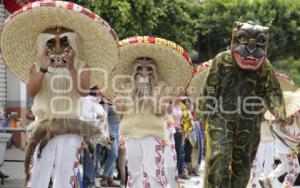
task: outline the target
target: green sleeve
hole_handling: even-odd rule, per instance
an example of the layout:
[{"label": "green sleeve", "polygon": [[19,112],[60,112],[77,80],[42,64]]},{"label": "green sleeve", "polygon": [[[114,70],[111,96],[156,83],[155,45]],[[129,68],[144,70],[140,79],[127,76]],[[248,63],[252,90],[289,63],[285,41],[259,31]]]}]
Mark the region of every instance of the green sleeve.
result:
[{"label": "green sleeve", "polygon": [[286,119],[285,103],[284,100],[283,93],[280,87],[280,85],[275,75],[274,69],[268,59],[264,64],[265,64],[263,72],[266,74],[266,82],[264,83],[265,93],[265,100],[268,110],[274,115],[279,114],[281,118]]},{"label": "green sleeve", "polygon": [[199,100],[198,101],[198,112],[200,121],[203,122],[205,121],[210,113],[213,112],[214,107],[216,107],[216,101],[212,98],[216,99],[218,98],[217,93],[218,93],[219,75],[219,69],[221,61],[222,60],[221,55],[218,55],[214,60],[210,68],[205,84],[203,89],[203,93]]}]

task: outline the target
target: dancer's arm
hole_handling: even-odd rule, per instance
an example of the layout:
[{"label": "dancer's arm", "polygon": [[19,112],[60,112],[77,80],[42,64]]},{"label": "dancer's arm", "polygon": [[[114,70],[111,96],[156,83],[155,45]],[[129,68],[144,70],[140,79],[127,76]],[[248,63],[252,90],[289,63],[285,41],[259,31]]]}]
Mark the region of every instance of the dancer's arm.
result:
[{"label": "dancer's arm", "polygon": [[40,71],[37,71],[37,68],[35,64],[30,68],[29,79],[29,80],[26,86],[27,92],[27,94],[31,97],[36,97],[34,96],[38,93],[42,86],[43,80],[45,76],[47,70],[51,63],[47,48],[45,48],[42,56],[38,63],[39,65],[40,63]]}]

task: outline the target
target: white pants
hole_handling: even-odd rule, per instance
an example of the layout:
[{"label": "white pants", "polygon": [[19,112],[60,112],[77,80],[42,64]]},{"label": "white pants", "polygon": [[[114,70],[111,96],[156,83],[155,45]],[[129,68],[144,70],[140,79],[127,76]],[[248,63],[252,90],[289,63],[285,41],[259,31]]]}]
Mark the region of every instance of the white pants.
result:
[{"label": "white pants", "polygon": [[287,187],[292,187],[297,178],[299,171],[299,164],[298,159],[296,155],[292,155],[280,154],[280,158],[281,162],[276,168],[276,169],[271,172],[268,176],[268,178],[272,180],[273,179],[277,178],[286,173],[287,173],[283,185]]},{"label": "white pants", "polygon": [[126,139],[125,142],[126,153],[128,172],[128,177],[127,188],[166,188],[166,179],[164,165],[164,146],[161,139],[153,137],[148,137],[143,139]]},{"label": "white pants", "polygon": [[256,184],[257,185],[262,174],[263,173],[265,177],[267,177],[273,169],[274,161],[274,149],[275,149],[273,140],[269,140],[271,141],[261,141],[258,148],[255,159],[254,159],[252,167],[252,184]]},{"label": "white pants", "polygon": [[36,147],[33,158],[31,162],[30,171],[31,175],[29,180],[26,186],[32,188],[47,188],[50,180],[51,175],[53,175],[53,188],[73,188],[75,181],[77,181],[77,174],[79,170],[79,161],[82,151],[81,142],[82,144],[82,136],[69,134],[65,135],[57,136],[50,140],[47,144],[43,149],[41,154],[41,158],[39,160],[37,157],[39,145]]},{"label": "white pants", "polygon": [[164,161],[166,172],[167,182],[170,186],[172,188],[178,188],[179,186],[179,182],[177,164],[177,157],[175,147],[174,133],[169,129],[168,128],[164,131],[166,131],[168,135],[169,144],[165,145],[164,156]]}]

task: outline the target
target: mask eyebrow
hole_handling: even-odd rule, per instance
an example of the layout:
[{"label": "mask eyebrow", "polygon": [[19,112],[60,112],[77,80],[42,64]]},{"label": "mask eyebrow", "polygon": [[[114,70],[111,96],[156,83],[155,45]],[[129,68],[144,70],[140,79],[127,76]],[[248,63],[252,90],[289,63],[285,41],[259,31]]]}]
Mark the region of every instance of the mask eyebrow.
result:
[{"label": "mask eyebrow", "polygon": [[69,43],[68,37],[66,36],[60,38],[60,42],[68,42]]}]

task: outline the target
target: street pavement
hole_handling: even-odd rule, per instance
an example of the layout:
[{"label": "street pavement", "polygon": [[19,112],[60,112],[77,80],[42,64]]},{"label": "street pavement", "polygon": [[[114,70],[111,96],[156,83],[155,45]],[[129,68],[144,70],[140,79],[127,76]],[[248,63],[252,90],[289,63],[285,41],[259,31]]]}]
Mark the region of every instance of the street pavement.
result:
[{"label": "street pavement", "polygon": [[[3,186],[0,183],[0,188],[24,188],[24,167],[22,162],[5,162],[3,166],[1,168],[2,171],[11,176],[9,177],[11,178],[6,179]],[[192,176],[190,180],[179,180],[183,182],[184,188],[203,188],[204,166],[204,161],[202,161],[202,164],[200,168],[200,176],[198,177],[193,177]],[[8,149],[6,153],[5,158],[7,160],[23,160],[24,154],[23,150],[17,149]],[[275,188],[282,188],[282,185],[278,183],[278,187]],[[300,188],[300,186],[294,186],[294,188]],[[246,187],[250,188],[250,186]],[[98,182],[100,181],[95,181]]]},{"label": "street pavement", "polygon": [[[24,167],[22,162],[5,162],[1,169],[6,174],[10,175],[10,177],[4,181],[4,185],[0,184],[0,188],[24,188]],[[200,169],[201,169],[201,173],[200,177],[193,177],[189,180],[182,181],[184,185],[185,188],[202,188],[203,179],[203,168],[204,170],[203,164]],[[24,154],[23,150],[17,149],[8,149],[5,155],[5,160],[23,160]]]}]

